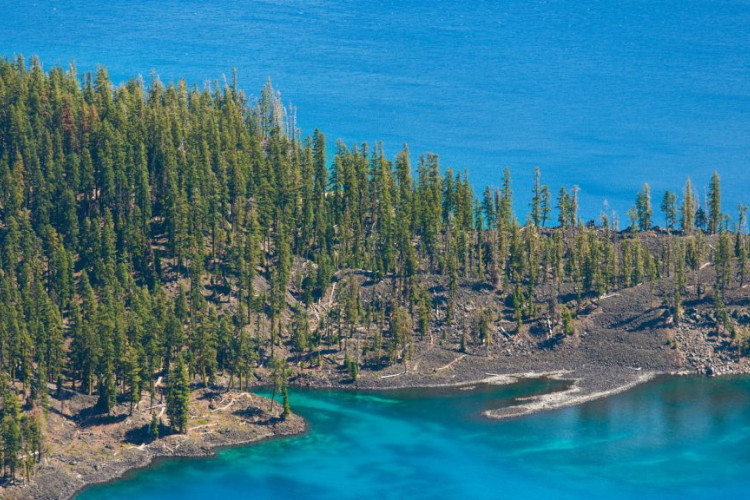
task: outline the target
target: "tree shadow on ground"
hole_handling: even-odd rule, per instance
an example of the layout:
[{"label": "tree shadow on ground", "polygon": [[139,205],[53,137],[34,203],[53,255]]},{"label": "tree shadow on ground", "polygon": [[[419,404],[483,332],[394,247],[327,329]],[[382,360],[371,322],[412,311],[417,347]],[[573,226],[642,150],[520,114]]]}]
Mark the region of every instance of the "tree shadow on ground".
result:
[{"label": "tree shadow on ground", "polygon": [[561,333],[556,333],[556,334],[545,340],[539,343],[538,346],[541,349],[553,349],[559,345],[565,337],[565,335]]},{"label": "tree shadow on ground", "polygon": [[101,425],[108,425],[121,422],[128,418],[128,413],[122,413],[117,415],[105,412],[99,405],[93,405],[93,406],[81,409],[79,412],[72,417],[78,424],[82,428],[86,428]]},{"label": "tree shadow on ground", "polygon": [[252,408],[240,409],[231,412],[235,415],[244,418],[248,419],[252,419],[260,417],[266,413],[260,408],[256,407],[250,407]]},{"label": "tree shadow on ground", "polygon": [[222,397],[222,392],[214,390],[210,390],[198,396],[197,399],[202,400],[211,400]]},{"label": "tree shadow on ground", "polygon": [[121,422],[127,419],[129,415],[126,413],[117,415],[103,414],[92,416],[83,420],[79,421],[79,427],[83,428],[87,428],[95,426],[104,425],[109,425]]},{"label": "tree shadow on ground", "polygon": [[[142,426],[130,429],[124,434],[124,442],[131,444],[138,445],[145,444],[153,442],[153,438],[150,426],[150,424],[146,424]],[[158,422],[159,434],[158,432],[159,437],[167,436],[173,433],[170,427],[164,425]]]},{"label": "tree shadow on ground", "polygon": [[56,405],[50,405],[48,409],[49,412],[54,413],[63,418],[67,420],[71,421],[75,420],[75,415],[71,415],[63,413]]},{"label": "tree shadow on ground", "polygon": [[494,291],[494,287],[490,284],[485,282],[476,282],[469,285],[470,289],[475,292],[487,291],[489,292]]},{"label": "tree shadow on ground", "polygon": [[260,408],[250,408],[246,409],[234,410],[233,415],[243,418],[252,419],[253,424],[268,426],[274,425],[283,421],[283,417],[268,414],[268,413]]},{"label": "tree shadow on ground", "polygon": [[59,401],[68,401],[76,396],[76,392],[65,388],[60,389],[62,390],[53,389],[55,390],[50,391],[50,396],[55,399]]}]

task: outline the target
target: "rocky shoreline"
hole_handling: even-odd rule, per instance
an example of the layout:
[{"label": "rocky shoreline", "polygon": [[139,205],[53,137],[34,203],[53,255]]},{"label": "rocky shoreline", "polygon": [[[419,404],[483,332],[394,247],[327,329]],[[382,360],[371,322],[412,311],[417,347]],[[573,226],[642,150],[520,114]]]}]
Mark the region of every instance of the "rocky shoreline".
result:
[{"label": "rocky shoreline", "polygon": [[[290,384],[317,389],[381,390],[412,388],[469,386],[480,383],[509,384],[525,378],[547,377],[569,382],[564,390],[517,400],[513,406],[484,412],[485,418],[511,418],[576,405],[622,392],[659,375],[701,374],[710,376],[750,373],[748,358],[739,355],[730,336],[719,329],[706,300],[691,303],[681,324],[673,324],[662,308],[653,306],[648,288],[639,286],[600,298],[594,307],[582,311],[576,321],[576,335],[549,337],[544,329],[527,328],[522,334],[507,335],[501,321],[488,346],[469,342],[463,350],[459,348],[460,333],[456,327],[440,326],[415,344],[409,360],[401,359],[387,366],[363,365],[355,381],[345,368],[345,353],[333,350],[322,356],[322,365],[312,369],[298,362]],[[147,431],[152,412],[164,413],[162,402],[142,403],[131,416],[126,405],[120,405],[112,415],[91,415],[97,397],[69,391],[60,399],[53,399],[49,415],[49,453],[29,484],[4,486],[3,498],[68,499],[87,485],[113,480],[130,470],[147,466],[157,457],[196,457],[212,455],[217,448],[247,444],[272,437],[294,435],[305,431],[305,421],[295,414],[285,421],[280,420],[281,408],[277,403],[270,408],[268,400],[246,392],[203,389],[193,391],[187,435],[168,435],[151,444]],[[478,299],[494,300],[492,296],[473,295],[458,318],[469,319]],[[733,291],[732,303],[744,304],[748,301],[745,290]],[[270,381],[270,375],[261,368],[255,374],[262,382]],[[739,315],[737,321],[745,325],[750,319]],[[736,306],[732,314],[742,314]]]},{"label": "rocky shoreline", "polygon": [[501,419],[514,418],[544,411],[549,411],[577,405],[618,394],[650,381],[659,376],[679,376],[690,375],[723,376],[750,374],[750,368],[745,364],[737,364],[733,366],[722,365],[720,370],[707,374],[699,370],[666,370],[662,371],[622,370],[601,367],[584,369],[538,370],[518,372],[497,373],[485,372],[483,376],[471,377],[452,377],[448,379],[435,379],[428,381],[423,378],[418,381],[403,378],[396,382],[379,383],[373,380],[360,381],[356,384],[349,384],[323,379],[306,382],[305,387],[316,389],[326,389],[382,391],[403,389],[471,387],[478,384],[509,385],[528,379],[548,378],[570,383],[568,387],[562,390],[519,399],[511,406],[483,412],[483,416],[492,419]]},{"label": "rocky shoreline", "polygon": [[[306,431],[305,421],[293,413],[285,420],[280,418],[282,407],[276,403],[269,408],[269,400],[253,394],[230,391],[215,392],[206,389],[193,391],[188,434],[169,434],[151,443],[148,437],[149,410],[136,411],[133,415],[98,417],[96,423],[86,420],[74,423],[54,412],[50,411],[49,422],[51,427],[49,456],[38,468],[30,483],[6,486],[2,494],[3,499],[40,499],[47,500],[71,498],[88,486],[114,480],[135,469],[147,467],[157,458],[176,457],[203,457],[213,455],[217,449],[242,445],[278,437],[300,434]],[[84,399],[78,403],[85,404],[87,397],[79,396],[74,399]]]},{"label": "rocky shoreline", "polygon": [[[361,371],[355,382],[331,364],[327,369],[301,373],[294,382],[304,387],[379,390],[444,386],[466,386],[478,383],[512,383],[521,378],[550,377],[571,382],[567,390],[528,399],[512,407],[486,413],[487,418],[506,418],[575,405],[621,392],[660,375],[702,374],[708,376],[750,374],[749,358],[739,355],[730,335],[719,330],[708,299],[691,302],[682,322],[675,325],[662,307],[655,306],[647,286],[638,286],[601,298],[591,310],[583,312],[576,321],[576,335],[549,339],[538,332],[512,336],[495,332],[490,346],[470,345],[462,352],[457,349],[457,332],[436,330],[432,338],[416,344],[412,360],[383,368],[370,367]],[[743,304],[748,301],[744,289],[732,290],[731,303]],[[732,313],[742,325],[750,321],[742,315],[741,308],[735,308]],[[463,314],[470,317],[471,309],[468,305]]]},{"label": "rocky shoreline", "polygon": [[[262,440],[304,433],[307,426],[301,417],[293,414],[285,421],[279,418],[281,407],[276,402],[269,411],[269,400],[253,394],[241,392],[216,392],[205,390],[194,391],[188,435],[172,434],[151,443],[136,444],[138,437],[131,437],[131,442],[117,443],[117,437],[123,433],[122,429],[107,429],[114,440],[97,439],[98,446],[90,446],[76,452],[65,450],[54,453],[41,465],[30,483],[6,487],[3,498],[67,499],[89,486],[114,480],[133,470],[150,466],[156,458],[205,457],[214,455],[217,449],[251,444]],[[664,370],[647,371],[609,366],[586,366],[575,369],[540,369],[507,372],[502,370],[486,371],[493,363],[488,359],[471,359],[462,370],[457,368],[466,357],[456,360],[444,370],[427,373],[400,371],[384,373],[367,372],[354,384],[323,374],[297,378],[296,385],[319,389],[376,390],[435,387],[464,387],[482,383],[505,385],[532,378],[551,378],[571,383],[563,390],[520,399],[512,406],[483,412],[484,417],[494,419],[507,419],[581,404],[628,390],[659,375],[680,375],[701,373],[695,370],[668,371]],[[724,366],[722,374],[745,374],[750,372],[744,363]],[[70,437],[87,444],[90,440],[85,436]],[[126,419],[124,423],[132,430],[139,427]]]}]

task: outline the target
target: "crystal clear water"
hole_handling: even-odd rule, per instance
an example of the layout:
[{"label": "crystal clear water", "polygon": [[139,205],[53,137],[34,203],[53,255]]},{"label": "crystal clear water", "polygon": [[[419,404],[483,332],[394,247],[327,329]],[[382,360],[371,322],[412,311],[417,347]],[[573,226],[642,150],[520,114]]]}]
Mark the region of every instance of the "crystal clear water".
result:
[{"label": "crystal clear water", "polygon": [[533,380],[509,387],[479,387],[476,391],[438,390],[371,393],[296,390],[291,393],[292,408],[306,418],[311,429],[304,435],[221,451],[216,458],[163,460],[153,467],[128,474],[125,479],[85,490],[77,500],[124,498],[197,499],[214,498],[559,498],[723,498],[748,498],[750,476],[750,377],[712,379],[696,377],[664,377],[619,395],[573,407],[506,421],[490,421],[479,417],[482,410],[507,404],[516,396],[550,389],[553,383]]},{"label": "crystal clear water", "polygon": [[475,186],[498,185],[505,165],[513,169],[519,211],[527,211],[533,166],[539,166],[555,194],[561,185],[581,187],[582,216],[596,218],[606,198],[625,224],[625,213],[643,182],[650,182],[657,207],[664,189],[681,189],[688,174],[703,189],[715,168],[723,175],[725,210],[735,213],[737,202],[746,198],[750,157],[750,4],[745,0],[606,0],[595,2],[520,0],[496,1],[360,0],[338,1],[133,0],[126,2],[93,2],[81,0],[32,0],[3,3],[0,18],[0,55],[38,54],[47,65],[75,60],[80,72],[105,63],[115,81],[156,72],[166,81],[183,76],[194,83],[217,79],[237,67],[242,87],[256,93],[269,75],[286,100],[299,106],[299,123],[306,134],[318,126],[331,137],[351,142],[383,140],[391,156],[408,140],[414,154],[428,150],[440,153],[444,165],[469,170]]}]

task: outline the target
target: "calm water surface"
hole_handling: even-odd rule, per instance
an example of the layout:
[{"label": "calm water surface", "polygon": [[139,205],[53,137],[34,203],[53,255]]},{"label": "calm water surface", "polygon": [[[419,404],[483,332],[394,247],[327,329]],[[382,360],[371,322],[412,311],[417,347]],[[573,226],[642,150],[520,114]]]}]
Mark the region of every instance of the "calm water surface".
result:
[{"label": "calm water surface", "polygon": [[482,410],[511,403],[513,397],[551,389],[551,382],[531,381],[509,387],[480,387],[474,391],[406,391],[374,393],[294,390],[291,394],[292,407],[309,421],[310,431],[302,436],[265,442],[252,446],[221,451],[215,459],[163,460],[154,467],[129,474],[125,479],[84,491],[77,500],[136,498],[189,499],[220,498],[577,498],[747,498],[750,490],[750,377],[712,379],[688,377],[662,378],[613,397],[574,407],[507,421],[489,421],[479,417]]},{"label": "calm water surface", "polygon": [[444,164],[470,171],[475,186],[499,185],[503,166],[513,170],[519,212],[527,211],[533,166],[539,166],[555,194],[561,185],[580,185],[583,217],[597,217],[606,198],[625,224],[625,214],[642,182],[650,181],[657,208],[664,189],[681,189],[688,174],[703,189],[715,168],[724,179],[724,209],[734,214],[750,183],[750,3],[746,0],[605,0],[594,2],[519,0],[493,1],[282,0],[262,1],[133,0],[125,2],[95,2],[80,0],[3,1],[0,19],[0,55],[38,54],[47,65],[76,61],[80,73],[104,62],[115,81],[156,72],[165,82],[181,77],[199,85],[237,69],[242,87],[256,93],[269,75],[284,97],[299,107],[299,122],[305,134],[318,126],[331,137],[351,142],[382,140],[391,156],[408,140],[413,153],[439,152]]}]

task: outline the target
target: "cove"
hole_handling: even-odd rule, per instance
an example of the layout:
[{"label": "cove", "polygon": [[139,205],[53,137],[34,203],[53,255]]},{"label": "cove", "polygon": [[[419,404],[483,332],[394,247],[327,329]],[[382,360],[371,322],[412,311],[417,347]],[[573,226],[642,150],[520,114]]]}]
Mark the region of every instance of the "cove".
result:
[{"label": "cove", "polygon": [[478,386],[472,389],[417,389],[383,392],[295,389],[290,395],[293,409],[307,419],[310,429],[305,435],[221,451],[212,459],[164,459],[148,469],[133,471],[120,480],[88,488],[75,497],[79,500],[130,498],[194,499],[215,498],[576,498],[747,498],[750,484],[750,377],[705,378],[701,377],[661,377],[626,392],[578,406],[510,420],[492,421],[481,417],[482,410],[511,404],[516,397],[560,389],[560,381],[529,380],[510,386]]}]

